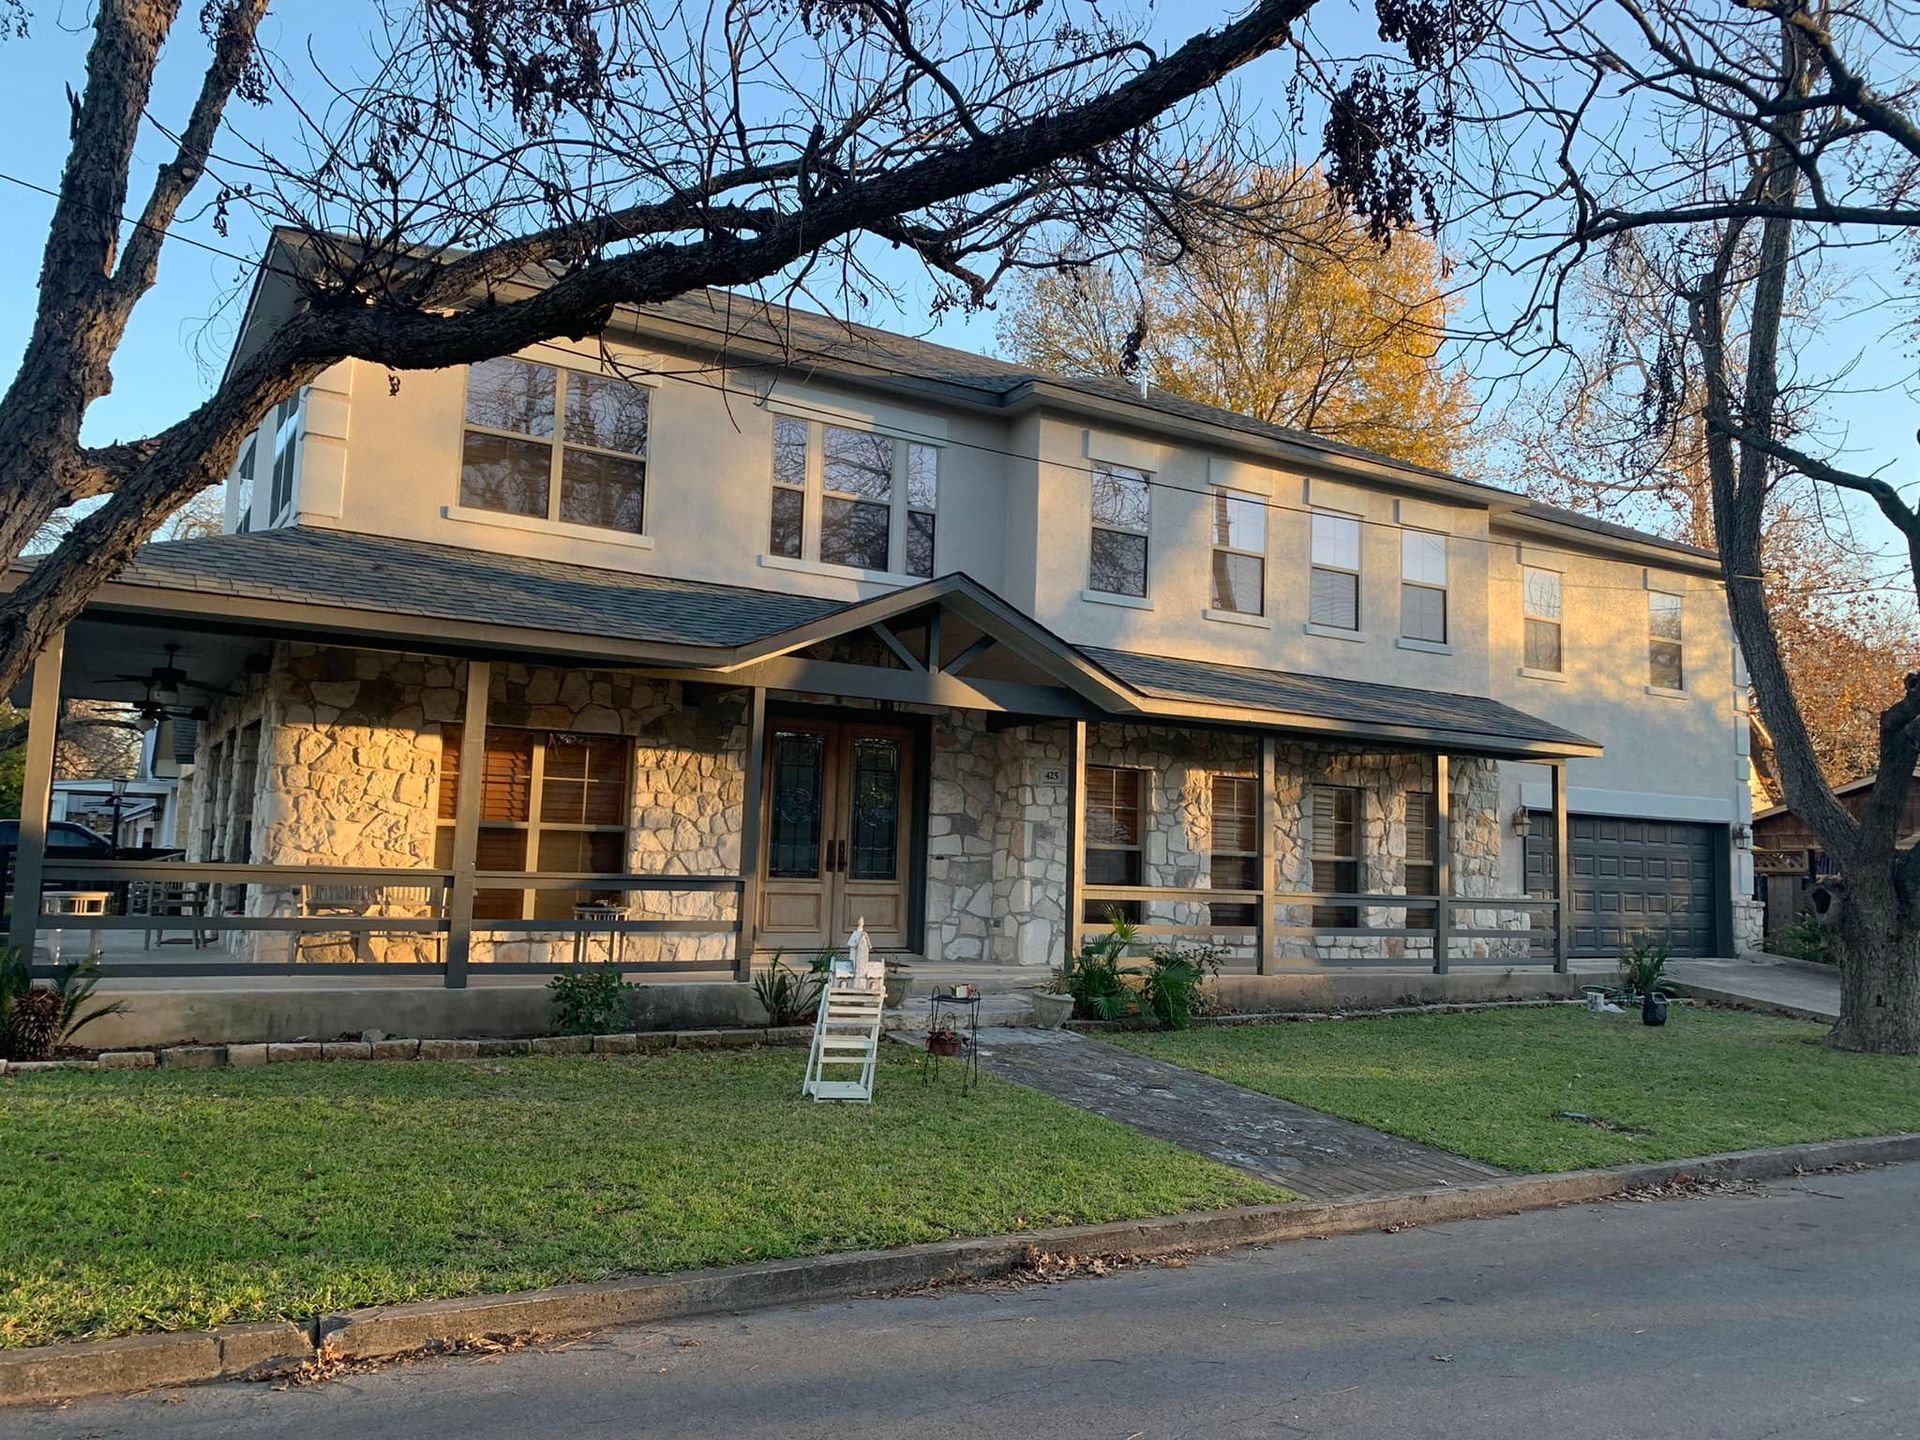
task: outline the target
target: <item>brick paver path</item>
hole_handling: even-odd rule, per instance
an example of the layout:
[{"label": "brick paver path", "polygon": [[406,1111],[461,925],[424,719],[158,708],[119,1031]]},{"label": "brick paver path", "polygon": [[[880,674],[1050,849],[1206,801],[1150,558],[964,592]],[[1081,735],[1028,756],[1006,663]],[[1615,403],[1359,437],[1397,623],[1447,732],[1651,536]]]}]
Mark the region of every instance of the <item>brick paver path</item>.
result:
[{"label": "brick paver path", "polygon": [[1065,1031],[996,1027],[981,1029],[981,1066],[985,1071],[1258,1176],[1314,1201],[1369,1198],[1489,1179],[1506,1173],[1495,1167],[1378,1132],[1367,1127]]}]

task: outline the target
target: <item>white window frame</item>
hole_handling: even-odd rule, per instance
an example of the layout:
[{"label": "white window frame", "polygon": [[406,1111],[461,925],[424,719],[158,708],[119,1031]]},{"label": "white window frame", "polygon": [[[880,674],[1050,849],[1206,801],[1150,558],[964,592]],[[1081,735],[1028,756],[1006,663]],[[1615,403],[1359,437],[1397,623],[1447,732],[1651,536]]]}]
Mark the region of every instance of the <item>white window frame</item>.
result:
[{"label": "white window frame", "polygon": [[[1153,473],[1139,467],[1095,460],[1088,478],[1089,520],[1089,543],[1085,594],[1097,600],[1114,599],[1123,604],[1151,601],[1151,573],[1153,550],[1151,535]],[[1095,584],[1092,559],[1093,535],[1103,533],[1138,536],[1144,543],[1140,591],[1114,590]],[[1100,521],[1094,508],[1093,489],[1095,482],[1103,475],[1137,482],[1144,487],[1146,496],[1146,519],[1138,526]]]},{"label": "white window frame", "polygon": [[289,520],[297,509],[300,463],[304,434],[304,413],[308,390],[303,386],[294,396],[280,403],[273,412],[272,462],[269,468],[268,503],[269,513],[265,528],[279,527]]},{"label": "white window frame", "polygon": [[[1362,632],[1364,617],[1363,595],[1364,523],[1360,516],[1317,507],[1310,512],[1309,533],[1309,562],[1308,625],[1310,630],[1344,636],[1359,636]],[[1333,574],[1350,575],[1353,579],[1354,600],[1352,625],[1342,625],[1319,619],[1312,612],[1312,574],[1316,570]],[[1353,527],[1355,565],[1351,568],[1322,561],[1318,556],[1318,525],[1321,520],[1344,523]]]},{"label": "white window frame", "polygon": [[[1413,527],[1403,527],[1401,534],[1401,592],[1400,639],[1419,645],[1446,646],[1450,641],[1449,591],[1450,565],[1448,538],[1445,533]],[[1441,610],[1440,636],[1436,637],[1426,635],[1416,636],[1408,634],[1406,611],[1406,592],[1410,589],[1439,595]],[[1411,548],[1417,541],[1437,541],[1441,578],[1438,584],[1429,579],[1417,579],[1410,576]]]},{"label": "white window frame", "polygon": [[[942,542],[941,499],[948,482],[944,442],[851,417],[818,418],[776,406],[768,406],[773,422],[768,434],[768,494],[761,564],[773,568],[790,568],[917,584],[940,574],[940,554]],[[887,567],[876,571],[820,558],[825,500],[829,498],[824,484],[825,432],[828,428],[884,437],[893,443]],[[802,495],[801,554],[796,558],[773,552],[771,540],[773,495],[780,490],[797,491]],[[778,425],[783,421],[804,426],[806,433],[804,484],[798,488],[774,480]],[[930,514],[934,521],[934,551],[928,576],[906,570],[909,514]],[[934,508],[913,504],[910,490],[911,453],[917,447],[932,453],[936,465]]]},{"label": "white window frame", "polygon": [[[555,371],[553,434],[541,436],[479,424],[467,419],[471,375],[476,366],[469,365],[462,384],[455,479],[455,504],[444,511],[446,517],[514,528],[563,531],[608,541],[649,544],[654,500],[654,468],[651,453],[656,421],[655,402],[659,386],[649,379],[593,369],[585,365],[568,366],[557,360],[529,359],[521,354],[495,357]],[[546,512],[543,517],[467,504],[464,494],[465,435],[470,432],[516,441],[548,445],[550,453]],[[627,460],[638,460],[642,466],[642,513],[637,531],[561,519],[564,454],[569,449]],[[576,443],[564,438],[568,378],[574,374],[626,384],[647,392],[647,439],[645,452],[630,452]]]},{"label": "white window frame", "polygon": [[[1523,565],[1521,575],[1522,605],[1522,668],[1525,673],[1556,676],[1564,674],[1566,659],[1564,577],[1559,571],[1540,566]],[[1552,625],[1558,637],[1556,648],[1559,663],[1552,667],[1533,665],[1527,637],[1528,629],[1535,623]],[[1533,583],[1536,577],[1552,582],[1555,612],[1552,616],[1536,613],[1533,604]]]},{"label": "white window frame", "polygon": [[[1244,619],[1266,617],[1267,565],[1267,498],[1251,492],[1224,487],[1214,487],[1209,500],[1209,529],[1212,540],[1208,578],[1210,616]],[[1222,605],[1216,587],[1217,577],[1215,573],[1218,557],[1223,556],[1254,559],[1258,563],[1260,578],[1254,609]],[[1254,506],[1259,517],[1256,527],[1260,544],[1258,549],[1238,547],[1221,541],[1220,521],[1224,510],[1230,517],[1232,506],[1237,503]],[[1231,536],[1231,521],[1229,517],[1228,532]]]},{"label": "white window frame", "polygon": [[[1687,671],[1685,645],[1684,595],[1678,592],[1649,588],[1648,593],[1648,688],[1651,692],[1663,694],[1679,694],[1685,692]],[[1656,644],[1671,644],[1677,652],[1680,684],[1665,685],[1655,678],[1651,652]],[[1679,635],[1672,638],[1656,635],[1654,628],[1654,614],[1663,602],[1671,602],[1678,623]]]}]

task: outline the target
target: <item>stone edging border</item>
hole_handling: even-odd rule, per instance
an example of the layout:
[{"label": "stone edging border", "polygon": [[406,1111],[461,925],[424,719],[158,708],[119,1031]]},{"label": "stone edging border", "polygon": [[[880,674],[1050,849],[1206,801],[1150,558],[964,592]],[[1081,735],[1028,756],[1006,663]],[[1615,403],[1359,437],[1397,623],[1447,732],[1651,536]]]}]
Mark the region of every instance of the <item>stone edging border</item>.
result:
[{"label": "stone edging border", "polygon": [[182,1045],[103,1052],[96,1058],[0,1062],[0,1076],[69,1070],[88,1071],[108,1070],[253,1068],[268,1064],[302,1062],[433,1060],[466,1060],[531,1055],[629,1055],[679,1049],[718,1049],[765,1045],[808,1045],[814,1029],[811,1025],[516,1038],[418,1039],[405,1038],[352,1041],[310,1041],[212,1045]]},{"label": "stone edging border", "polygon": [[749,1264],[673,1274],[363,1309],[303,1323],[275,1321],[0,1352],[0,1405],[40,1403],[276,1373],[317,1361],[374,1361],[451,1347],[469,1339],[534,1335],[545,1338],[621,1325],[654,1323],[706,1314],[867,1296],[943,1282],[988,1279],[1011,1272],[1031,1249],[1077,1257],[1151,1257],[1469,1219],[1601,1200],[1677,1179],[1764,1180],[1855,1164],[1881,1164],[1920,1159],[1920,1133],[1810,1144],[1543,1176],[1518,1176],[1382,1199],[1328,1204],[1274,1205]]}]

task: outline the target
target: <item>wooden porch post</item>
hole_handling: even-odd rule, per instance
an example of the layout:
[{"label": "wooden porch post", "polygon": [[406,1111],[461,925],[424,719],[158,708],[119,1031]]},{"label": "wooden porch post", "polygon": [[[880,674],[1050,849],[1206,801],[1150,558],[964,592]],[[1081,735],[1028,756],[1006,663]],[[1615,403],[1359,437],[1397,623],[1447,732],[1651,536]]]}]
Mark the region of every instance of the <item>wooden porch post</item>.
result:
[{"label": "wooden porch post", "polygon": [[1566,761],[1559,760],[1550,763],[1554,857],[1555,908],[1555,972],[1564,974],[1570,972],[1572,918],[1567,807]]},{"label": "wooden porch post", "polygon": [[490,681],[490,661],[475,659],[468,662],[458,775],[452,861],[452,885],[448,900],[445,987],[466,988],[476,887],[477,845],[485,768],[485,739]]},{"label": "wooden porch post", "polygon": [[1078,955],[1084,906],[1086,832],[1085,791],[1087,740],[1088,725],[1085,720],[1075,719],[1068,722],[1068,810],[1067,843],[1069,849],[1065,906],[1066,933],[1064,963],[1070,966]]},{"label": "wooden porch post", "polygon": [[1258,845],[1258,883],[1261,894],[1256,906],[1256,974],[1266,974],[1270,970],[1274,938],[1275,896],[1279,888],[1277,865],[1277,737],[1269,731],[1261,736],[1259,792],[1257,811],[1259,828]]},{"label": "wooden porch post", "polygon": [[1435,817],[1433,842],[1435,850],[1434,959],[1433,970],[1436,975],[1447,974],[1449,966],[1451,918],[1450,757],[1443,752],[1434,757],[1434,797]]},{"label": "wooden porch post", "polygon": [[741,887],[738,893],[738,916],[734,968],[737,981],[749,981],[756,940],[762,860],[762,811],[766,738],[766,687],[754,685],[749,691],[747,747],[744,770],[744,792],[740,865]]},{"label": "wooden porch post", "polygon": [[43,868],[51,794],[52,773],[60,713],[60,693],[64,661],[65,630],[55,630],[33,664],[20,812],[14,865],[9,944],[30,966],[42,907]]}]

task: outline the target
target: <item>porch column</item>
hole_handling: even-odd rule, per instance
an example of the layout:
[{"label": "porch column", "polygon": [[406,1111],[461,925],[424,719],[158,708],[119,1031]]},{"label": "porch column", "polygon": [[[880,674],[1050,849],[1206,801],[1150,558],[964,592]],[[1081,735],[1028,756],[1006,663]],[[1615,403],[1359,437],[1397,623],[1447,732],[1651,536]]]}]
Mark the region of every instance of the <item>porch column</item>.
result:
[{"label": "porch column", "polygon": [[1434,955],[1433,972],[1438,975],[1445,975],[1449,969],[1451,920],[1450,757],[1441,752],[1434,757],[1435,854]]},{"label": "porch column", "polygon": [[1088,722],[1080,719],[1068,721],[1068,813],[1067,836],[1068,855],[1065,915],[1065,962],[1070,967],[1078,955],[1084,905],[1086,832],[1085,789]]},{"label": "porch column", "polygon": [[747,751],[745,758],[738,911],[734,968],[737,981],[749,981],[756,939],[762,860],[762,797],[766,740],[766,687],[756,685],[749,690]]},{"label": "porch column", "polygon": [[1572,926],[1566,781],[1566,761],[1550,762],[1556,910],[1554,965],[1557,974],[1570,972],[1571,930]]},{"label": "porch column", "polygon": [[1270,968],[1273,946],[1274,896],[1278,890],[1277,819],[1277,737],[1270,732],[1261,736],[1259,791],[1257,813],[1259,829],[1257,870],[1260,895],[1256,907],[1256,974],[1267,974]]},{"label": "porch column", "polygon": [[65,630],[54,631],[33,664],[20,812],[15,853],[9,941],[14,951],[31,965],[42,903],[41,895],[54,757],[60,716],[60,692],[64,661]]},{"label": "porch column", "polygon": [[468,661],[464,712],[459,755],[452,863],[452,885],[448,897],[445,987],[466,988],[476,887],[477,845],[485,767],[485,738],[490,680],[490,661],[477,659]]}]

